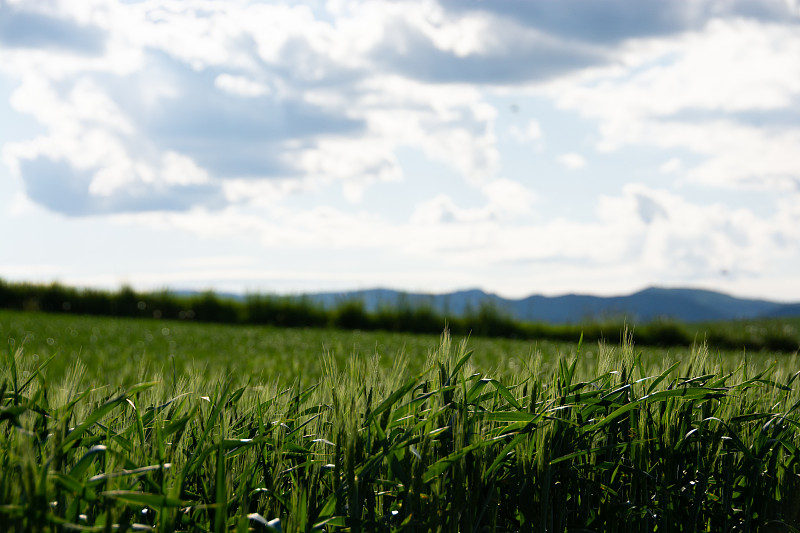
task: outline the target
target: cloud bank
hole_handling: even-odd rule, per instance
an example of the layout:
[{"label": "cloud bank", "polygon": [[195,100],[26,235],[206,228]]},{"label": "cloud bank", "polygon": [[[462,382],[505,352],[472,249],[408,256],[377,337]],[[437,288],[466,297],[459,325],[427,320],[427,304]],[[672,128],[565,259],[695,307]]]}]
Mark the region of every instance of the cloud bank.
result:
[{"label": "cloud bank", "polygon": [[[113,217],[122,224],[163,225],[200,235],[248,236],[264,247],[386,249],[423,263],[494,265],[516,283],[527,275],[554,276],[550,264],[599,272],[635,268],[641,281],[709,279],[721,271],[756,277],[800,254],[800,167],[796,154],[800,141],[800,4],[790,0],[631,2],[621,0],[562,2],[475,1],[367,2],[343,0],[303,3],[186,1],[180,2],[117,2],[98,0],[76,3],[0,0],[0,74],[9,84],[8,113],[36,122],[38,134],[11,136],[0,153],[29,203],[71,219]],[[414,184],[417,160],[456,180],[459,190],[442,190],[429,181],[415,186],[401,214],[386,214],[401,197],[370,205],[372,191],[394,190],[391,184]],[[609,162],[631,152],[652,158],[645,172]],[[337,189],[346,202],[298,201]],[[584,210],[573,216],[560,207],[580,196]],[[570,117],[581,129],[565,129],[550,115]],[[758,204],[726,199],[757,194]]]}]

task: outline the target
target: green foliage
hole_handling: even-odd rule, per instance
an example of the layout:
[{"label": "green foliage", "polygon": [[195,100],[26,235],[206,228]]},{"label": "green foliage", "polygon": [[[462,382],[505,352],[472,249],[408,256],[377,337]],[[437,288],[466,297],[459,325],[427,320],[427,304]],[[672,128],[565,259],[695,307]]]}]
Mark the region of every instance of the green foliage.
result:
[{"label": "green foliage", "polygon": [[281,299],[262,295],[252,294],[246,296],[243,313],[245,317],[244,321],[249,324],[270,325],[280,327],[325,327],[328,323],[328,318],[325,312],[314,307],[306,297]]},{"label": "green foliage", "polygon": [[[674,362],[652,350],[637,351],[627,333],[619,346],[565,345],[572,353],[543,361],[541,352],[522,355],[523,365],[513,367],[509,357],[496,372],[487,371],[481,351],[501,348],[473,340],[474,353],[444,335],[437,341],[426,337],[427,358],[419,365],[399,355],[386,367],[376,358],[322,356],[322,372],[312,381],[269,375],[255,378],[240,359],[202,374],[166,371],[143,374],[122,384],[118,374],[132,372],[133,358],[120,358],[102,387],[79,363],[62,373],[52,371],[56,359],[33,358],[20,339],[8,344],[0,370],[0,521],[5,531],[380,531],[760,531],[770,526],[789,531],[800,526],[800,434],[800,373],[796,373],[796,357],[782,362],[716,357],[701,345]],[[40,330],[53,315],[36,315],[41,321],[29,324],[31,337],[51,334]],[[135,329],[142,321],[128,321],[124,327]],[[209,326],[193,326],[188,337]],[[219,330],[235,336],[237,328]]]}]

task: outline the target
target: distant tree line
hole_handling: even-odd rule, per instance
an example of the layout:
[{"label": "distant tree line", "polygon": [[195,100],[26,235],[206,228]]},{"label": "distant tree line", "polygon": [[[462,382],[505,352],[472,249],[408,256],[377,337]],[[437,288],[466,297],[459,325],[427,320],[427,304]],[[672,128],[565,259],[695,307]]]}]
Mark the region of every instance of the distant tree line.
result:
[{"label": "distant tree line", "polygon": [[[210,291],[192,295],[178,295],[165,290],[153,292],[138,292],[127,286],[115,291],[73,288],[59,284],[10,283],[0,279],[0,308],[16,310],[118,317],[159,319],[300,328],[305,327],[439,334],[446,326],[453,334],[508,338],[576,341],[582,334],[584,342],[603,340],[618,342],[628,326],[620,321],[613,322],[560,325],[520,322],[496,306],[486,303],[459,316],[447,316],[426,305],[399,304],[368,311],[361,300],[344,300],[332,308],[326,308],[303,296],[248,294],[242,300],[221,297]],[[635,340],[637,344],[653,346],[687,346],[704,339],[712,346],[720,348],[793,352],[798,350],[798,334],[783,327],[770,326],[758,328],[710,327],[698,338],[698,330],[678,322],[663,320],[635,326]]]}]

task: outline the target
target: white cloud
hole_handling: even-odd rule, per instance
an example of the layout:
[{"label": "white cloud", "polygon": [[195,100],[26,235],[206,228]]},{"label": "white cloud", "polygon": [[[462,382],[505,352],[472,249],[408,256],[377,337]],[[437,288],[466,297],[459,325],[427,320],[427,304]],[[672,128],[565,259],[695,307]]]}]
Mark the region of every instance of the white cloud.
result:
[{"label": "white cloud", "polygon": [[517,126],[511,126],[510,133],[512,138],[521,143],[525,143],[542,140],[543,135],[540,123],[537,120],[533,119],[528,122],[527,128],[522,129]]},{"label": "white cloud", "polygon": [[62,96],[57,90],[54,83],[43,76],[26,76],[19,87],[11,94],[10,103],[12,108],[19,112],[32,115],[40,123],[66,135],[71,135],[88,125],[105,128],[115,133],[131,134],[133,130],[131,123],[110,97],[106,94],[89,78],[79,78],[67,95]]},{"label": "white cloud", "polygon": [[432,85],[396,76],[377,76],[366,80],[359,85],[356,99],[349,102],[353,113],[361,113],[367,124],[371,139],[383,139],[387,146],[393,147],[412,146],[420,149],[430,157],[453,167],[473,183],[479,183],[494,177],[499,170],[499,155],[492,126],[497,110],[482,101],[484,97],[478,89],[466,86]]},{"label": "white cloud", "polygon": [[724,271],[737,279],[757,279],[760,272],[769,271],[772,264],[786,261],[800,250],[800,210],[789,200],[773,215],[764,218],[746,209],[690,202],[673,193],[636,184],[627,185],[618,196],[600,196],[593,221],[578,222],[562,218],[541,221],[515,219],[530,211],[532,198],[518,203],[519,197],[531,196],[524,186],[504,179],[484,188],[488,203],[478,208],[462,208],[448,195],[439,195],[419,205],[408,223],[393,223],[379,215],[363,211],[350,213],[326,206],[302,210],[274,207],[268,217],[228,210],[212,215],[202,211],[157,215],[128,215],[116,219],[130,223],[146,223],[158,227],[176,227],[200,235],[260,242],[262,246],[289,249],[370,249],[404,258],[417,258],[439,269],[478,264],[485,268],[502,269],[524,264],[539,271],[551,263],[592,278],[596,272],[633,271],[639,278],[681,284],[697,278],[710,279]]},{"label": "white cloud", "polygon": [[[787,208],[772,217],[763,218],[746,209],[730,209],[720,204],[711,206],[689,202],[671,193],[638,185],[629,185],[620,196],[605,196],[599,199],[595,221],[580,223],[561,218],[538,224],[505,225],[487,221],[479,225],[448,225],[441,217],[416,221],[428,230],[416,241],[418,246],[452,264],[510,265],[527,264],[539,271],[552,264],[589,278],[600,272],[612,279],[611,270],[634,271],[646,284],[656,280],[681,284],[697,278],[712,279],[724,270],[741,280],[754,278],[796,252],[784,243],[795,236],[800,219]],[[459,213],[451,201],[439,200],[449,213]]]},{"label": "white cloud", "polygon": [[269,87],[261,83],[255,81],[243,76],[235,76],[228,74],[220,74],[215,78],[214,83],[215,86],[229,93],[245,97],[256,97],[270,94],[271,91]]},{"label": "white cloud", "polygon": [[201,168],[191,159],[181,154],[172,151],[168,151],[162,155],[161,177],[162,182],[169,185],[187,185],[208,183],[210,180],[210,176],[205,170]]},{"label": "white cloud", "polygon": [[[95,4],[82,10],[81,20],[99,26],[108,34],[108,44],[99,56],[71,59],[68,67],[55,65],[65,59],[28,50],[9,52],[11,59],[3,68],[22,82],[12,101],[17,111],[33,115],[48,128],[45,135],[7,147],[7,157],[22,176],[20,161],[41,159],[60,160],[78,170],[92,170],[94,176],[87,193],[99,196],[123,195],[138,183],[214,184],[231,179],[316,181],[339,180],[347,199],[357,203],[370,183],[403,178],[394,152],[407,145],[423,150],[428,156],[454,168],[474,184],[494,179],[499,169],[499,155],[492,127],[496,113],[477,88],[415,81],[375,67],[372,52],[382,37],[363,28],[396,24],[400,18],[429,32],[439,45],[468,54],[470,37],[458,37],[468,29],[474,36],[483,22],[444,20],[441,11],[430,6],[379,4],[343,9],[336,21],[323,21],[308,7],[242,3],[234,9],[223,3]],[[161,170],[167,154],[178,154],[195,167],[182,179],[172,170]],[[110,66],[127,56],[125,70]],[[219,202],[214,195],[192,199]],[[23,67],[33,57],[36,69]],[[58,209],[55,197],[48,207]]]},{"label": "white cloud", "polygon": [[450,195],[440,194],[433,198],[418,205],[411,217],[411,224],[418,226],[428,226],[455,223],[468,226],[473,230],[482,224],[488,224],[494,227],[498,225],[531,213],[533,206],[536,201],[536,195],[532,190],[520,183],[509,179],[501,178],[484,183],[479,187],[486,200],[485,206],[474,208],[460,208]]},{"label": "white cloud", "polygon": [[671,158],[660,166],[659,167],[659,171],[664,174],[670,174],[678,172],[683,169],[683,161],[679,158],[675,157]]},{"label": "white cloud", "polygon": [[619,65],[587,72],[579,82],[554,82],[545,90],[564,108],[577,110],[584,116],[597,120],[602,137],[596,148],[609,152],[628,145],[647,144],[666,149],[683,149],[705,156],[705,162],[686,170],[687,180],[716,186],[783,189],[795,187],[800,172],[794,152],[800,137],[800,123],[789,118],[800,96],[800,73],[794,66],[800,54],[800,37],[794,27],[766,24],[740,19],[711,21],[703,30],[677,39],[632,42],[623,56],[624,67]]},{"label": "white cloud", "polygon": [[250,256],[224,256],[215,255],[211,256],[205,256],[189,257],[183,258],[175,262],[175,266],[184,269],[191,269],[196,270],[212,268],[246,268],[256,266],[258,261],[256,257]]},{"label": "white cloud", "polygon": [[498,179],[485,184],[482,188],[484,194],[489,200],[488,204],[490,209],[496,212],[500,218],[506,214],[511,215],[522,215],[530,213],[536,200],[536,194],[529,188],[518,182],[508,179]]},{"label": "white cloud", "polygon": [[575,170],[583,168],[586,166],[586,162],[582,155],[572,152],[570,153],[561,154],[558,158],[559,162],[566,167],[571,170]]},{"label": "white cloud", "polygon": [[351,203],[357,203],[361,200],[365,188],[374,181],[398,181],[402,179],[402,171],[392,149],[391,143],[381,139],[365,140],[357,144],[345,139],[327,139],[319,142],[313,149],[300,151],[296,156],[296,163],[309,179],[321,181],[338,180],[342,182],[344,195]]}]

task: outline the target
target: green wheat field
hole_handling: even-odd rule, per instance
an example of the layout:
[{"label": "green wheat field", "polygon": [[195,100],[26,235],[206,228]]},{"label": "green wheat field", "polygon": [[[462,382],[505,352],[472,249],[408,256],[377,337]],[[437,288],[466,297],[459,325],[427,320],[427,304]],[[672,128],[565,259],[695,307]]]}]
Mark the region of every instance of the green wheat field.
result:
[{"label": "green wheat field", "polygon": [[634,328],[622,338],[603,343],[465,338],[452,336],[205,324],[164,320],[91,317],[0,310],[0,528],[12,532],[108,531],[241,532],[307,531],[580,532],[798,531],[800,524],[800,365],[797,353],[721,351],[700,343],[684,348],[638,347]]}]

